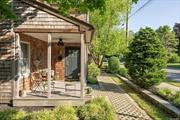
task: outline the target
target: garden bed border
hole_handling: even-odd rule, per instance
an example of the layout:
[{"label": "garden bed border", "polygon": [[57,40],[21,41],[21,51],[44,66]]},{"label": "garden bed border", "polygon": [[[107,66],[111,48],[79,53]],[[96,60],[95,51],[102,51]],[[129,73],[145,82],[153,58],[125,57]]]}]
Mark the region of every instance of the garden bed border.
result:
[{"label": "garden bed border", "polygon": [[121,76],[122,75],[116,74],[115,75],[126,83],[128,84],[128,86],[132,87],[134,89],[142,95],[151,102],[158,106],[173,116],[179,118],[180,120],[180,110],[177,108],[173,106],[167,101],[163,99],[149,91],[141,88],[136,85],[126,78]]}]

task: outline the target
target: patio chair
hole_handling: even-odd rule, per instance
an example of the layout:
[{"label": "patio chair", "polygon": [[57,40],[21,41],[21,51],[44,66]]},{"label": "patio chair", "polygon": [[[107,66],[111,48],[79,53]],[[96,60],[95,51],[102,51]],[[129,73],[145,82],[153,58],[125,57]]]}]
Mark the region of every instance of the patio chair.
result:
[{"label": "patio chair", "polygon": [[[44,70],[40,70],[40,72],[43,82],[45,82],[44,84],[44,88],[45,90],[48,86],[47,79],[47,74],[48,70],[46,69],[42,69]],[[52,74],[51,79],[51,86],[53,89],[54,91],[55,87],[54,76],[54,70],[51,70],[51,76]]]},{"label": "patio chair", "polygon": [[33,72],[31,76],[32,80],[32,90],[35,92],[39,92],[37,91],[41,92],[45,91],[42,77],[40,73],[38,72],[34,72],[34,74]]}]

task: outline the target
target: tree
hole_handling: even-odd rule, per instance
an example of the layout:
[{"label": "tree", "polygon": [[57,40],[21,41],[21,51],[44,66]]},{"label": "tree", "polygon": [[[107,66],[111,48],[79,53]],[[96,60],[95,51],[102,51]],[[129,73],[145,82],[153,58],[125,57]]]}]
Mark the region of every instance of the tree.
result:
[{"label": "tree", "polygon": [[175,35],[175,34],[171,29],[169,26],[165,25],[166,26],[161,26],[156,30],[158,37],[162,42],[164,46],[167,50],[169,54],[171,53],[175,53],[177,52],[178,40]]},{"label": "tree", "polygon": [[[82,13],[87,13],[89,11],[93,11],[98,9],[99,10],[102,12],[105,10],[105,4],[107,0],[43,0],[46,2],[50,4],[56,4],[60,7],[58,9],[60,13],[61,14],[65,15],[69,15],[69,13],[73,10],[74,10],[81,13],[84,12]],[[11,19],[15,18],[14,12],[11,9],[10,4],[12,0],[0,0],[0,20],[5,19]],[[132,0],[135,4],[138,0]]]},{"label": "tree", "polygon": [[178,54],[180,57],[180,23],[175,23],[174,28],[173,26],[173,30],[176,34],[177,39],[179,39],[178,48]]},{"label": "tree", "polygon": [[10,19],[14,19],[15,17],[15,15],[11,9],[10,2],[9,0],[0,0],[0,20]]},{"label": "tree", "polygon": [[94,25],[96,28],[96,32],[93,40],[90,46],[90,52],[95,63],[100,67],[102,66],[102,61],[105,55],[106,56],[110,56],[114,55],[119,56],[121,52],[122,53],[126,51],[126,47],[127,47],[125,39],[125,33],[124,31],[117,28],[121,22],[123,22],[125,14],[126,14],[126,7],[129,6],[126,1],[118,0],[107,0],[105,10],[102,15],[101,12],[98,10],[95,11],[90,13],[90,23]]},{"label": "tree", "polygon": [[139,32],[137,32],[133,41],[130,45],[129,47],[129,51],[126,55],[126,66],[128,69],[129,74],[135,83],[144,88],[147,88],[151,86],[159,83],[163,80],[164,80],[166,76],[164,71],[161,69],[164,69],[166,67],[167,61],[167,53],[162,43],[158,38],[158,37],[156,33],[153,29],[149,28],[144,28],[146,29],[140,29]]}]

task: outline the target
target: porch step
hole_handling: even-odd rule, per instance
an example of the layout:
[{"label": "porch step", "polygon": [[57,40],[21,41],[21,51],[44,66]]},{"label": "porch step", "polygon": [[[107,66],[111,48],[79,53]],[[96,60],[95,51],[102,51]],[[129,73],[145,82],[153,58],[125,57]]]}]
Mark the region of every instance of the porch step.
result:
[{"label": "porch step", "polygon": [[13,101],[13,106],[19,106],[23,107],[32,106],[42,106],[47,107],[48,105],[48,107],[61,105],[70,104],[74,106],[78,106],[82,105],[87,101],[91,99],[91,96],[87,96],[84,98],[74,98],[70,97],[69,99],[69,97],[65,98],[59,98],[61,97],[57,98],[14,98]]}]

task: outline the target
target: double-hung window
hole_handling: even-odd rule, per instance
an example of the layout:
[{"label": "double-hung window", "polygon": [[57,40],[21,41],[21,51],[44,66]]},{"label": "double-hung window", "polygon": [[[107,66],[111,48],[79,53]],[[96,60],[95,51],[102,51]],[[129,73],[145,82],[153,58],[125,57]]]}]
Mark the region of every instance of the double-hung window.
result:
[{"label": "double-hung window", "polygon": [[21,42],[20,44],[21,48],[20,53],[19,68],[19,72],[24,75],[25,74],[26,74],[30,73],[30,47],[29,43],[27,43]]}]

